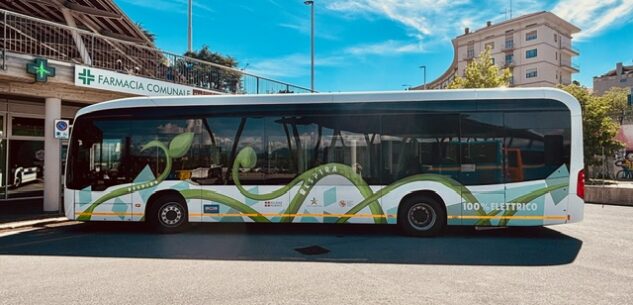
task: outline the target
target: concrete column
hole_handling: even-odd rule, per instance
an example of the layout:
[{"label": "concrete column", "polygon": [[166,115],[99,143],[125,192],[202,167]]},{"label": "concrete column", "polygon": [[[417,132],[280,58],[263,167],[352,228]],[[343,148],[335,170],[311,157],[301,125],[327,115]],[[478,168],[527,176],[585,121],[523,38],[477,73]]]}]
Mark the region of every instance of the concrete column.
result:
[{"label": "concrete column", "polygon": [[44,202],[43,211],[58,211],[61,206],[60,198],[61,196],[61,151],[60,140],[54,137],[54,121],[61,118],[61,99],[57,98],[46,98],[45,103],[45,150],[44,173]]}]

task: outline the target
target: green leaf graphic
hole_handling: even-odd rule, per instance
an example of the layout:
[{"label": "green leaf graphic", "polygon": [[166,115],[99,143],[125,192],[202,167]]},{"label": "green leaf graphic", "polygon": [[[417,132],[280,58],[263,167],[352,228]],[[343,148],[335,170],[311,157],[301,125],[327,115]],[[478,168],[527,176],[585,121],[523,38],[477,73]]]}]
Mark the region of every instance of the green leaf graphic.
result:
[{"label": "green leaf graphic", "polygon": [[193,141],[194,133],[190,132],[186,132],[177,136],[173,138],[169,145],[169,154],[171,158],[181,158],[187,153],[190,148]]}]

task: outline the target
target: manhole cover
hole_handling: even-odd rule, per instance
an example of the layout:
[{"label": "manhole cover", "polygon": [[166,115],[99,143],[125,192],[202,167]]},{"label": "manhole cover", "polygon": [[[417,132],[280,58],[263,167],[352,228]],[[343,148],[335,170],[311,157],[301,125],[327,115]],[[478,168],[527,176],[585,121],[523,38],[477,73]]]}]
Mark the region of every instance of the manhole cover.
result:
[{"label": "manhole cover", "polygon": [[315,246],[311,246],[300,248],[296,248],[295,251],[305,255],[318,255],[325,254],[330,252],[331,251],[327,249],[317,245],[313,245]]}]

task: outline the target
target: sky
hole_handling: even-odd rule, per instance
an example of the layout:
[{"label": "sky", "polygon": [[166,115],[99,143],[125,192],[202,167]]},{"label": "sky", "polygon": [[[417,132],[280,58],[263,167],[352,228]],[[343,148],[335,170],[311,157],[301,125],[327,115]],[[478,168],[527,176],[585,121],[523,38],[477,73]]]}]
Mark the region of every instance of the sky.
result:
[{"label": "sky", "polygon": [[[423,84],[424,74],[421,65],[427,66],[427,82],[432,81],[447,70],[453,58],[452,39],[463,32],[464,27],[477,29],[485,26],[486,21],[500,22],[508,18],[511,5],[513,17],[544,10],[551,11],[583,30],[573,38],[573,46],[581,54],[573,60],[581,69],[573,78],[588,87],[592,87],[592,78],[615,68],[617,61],[633,66],[633,0],[569,0],[547,1],[519,0],[315,0],[315,89],[321,92],[399,90]],[[198,49],[207,44],[211,50],[233,57],[248,72],[305,87],[310,87],[310,8],[300,0],[193,0],[193,48]],[[181,54],[187,50],[187,0],[114,0],[128,16],[156,35],[156,44],[160,49]]]}]

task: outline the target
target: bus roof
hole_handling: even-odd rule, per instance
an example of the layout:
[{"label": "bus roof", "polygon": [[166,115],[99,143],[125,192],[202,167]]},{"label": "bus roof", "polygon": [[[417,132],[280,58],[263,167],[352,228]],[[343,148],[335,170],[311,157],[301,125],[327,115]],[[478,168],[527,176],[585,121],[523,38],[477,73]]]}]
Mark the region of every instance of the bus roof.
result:
[{"label": "bus roof", "polygon": [[277,94],[254,95],[178,96],[150,97],[136,97],[120,99],[91,105],[79,110],[76,117],[90,113],[105,110],[127,108],[160,107],[231,105],[261,105],[290,104],[335,103],[386,102],[427,101],[487,100],[512,99],[551,99],[560,101],[568,107],[572,116],[579,116],[581,112],[580,105],[574,97],[562,90],[553,88],[496,88],[494,89],[466,89],[444,90],[404,91],[360,92],[338,93]]}]

